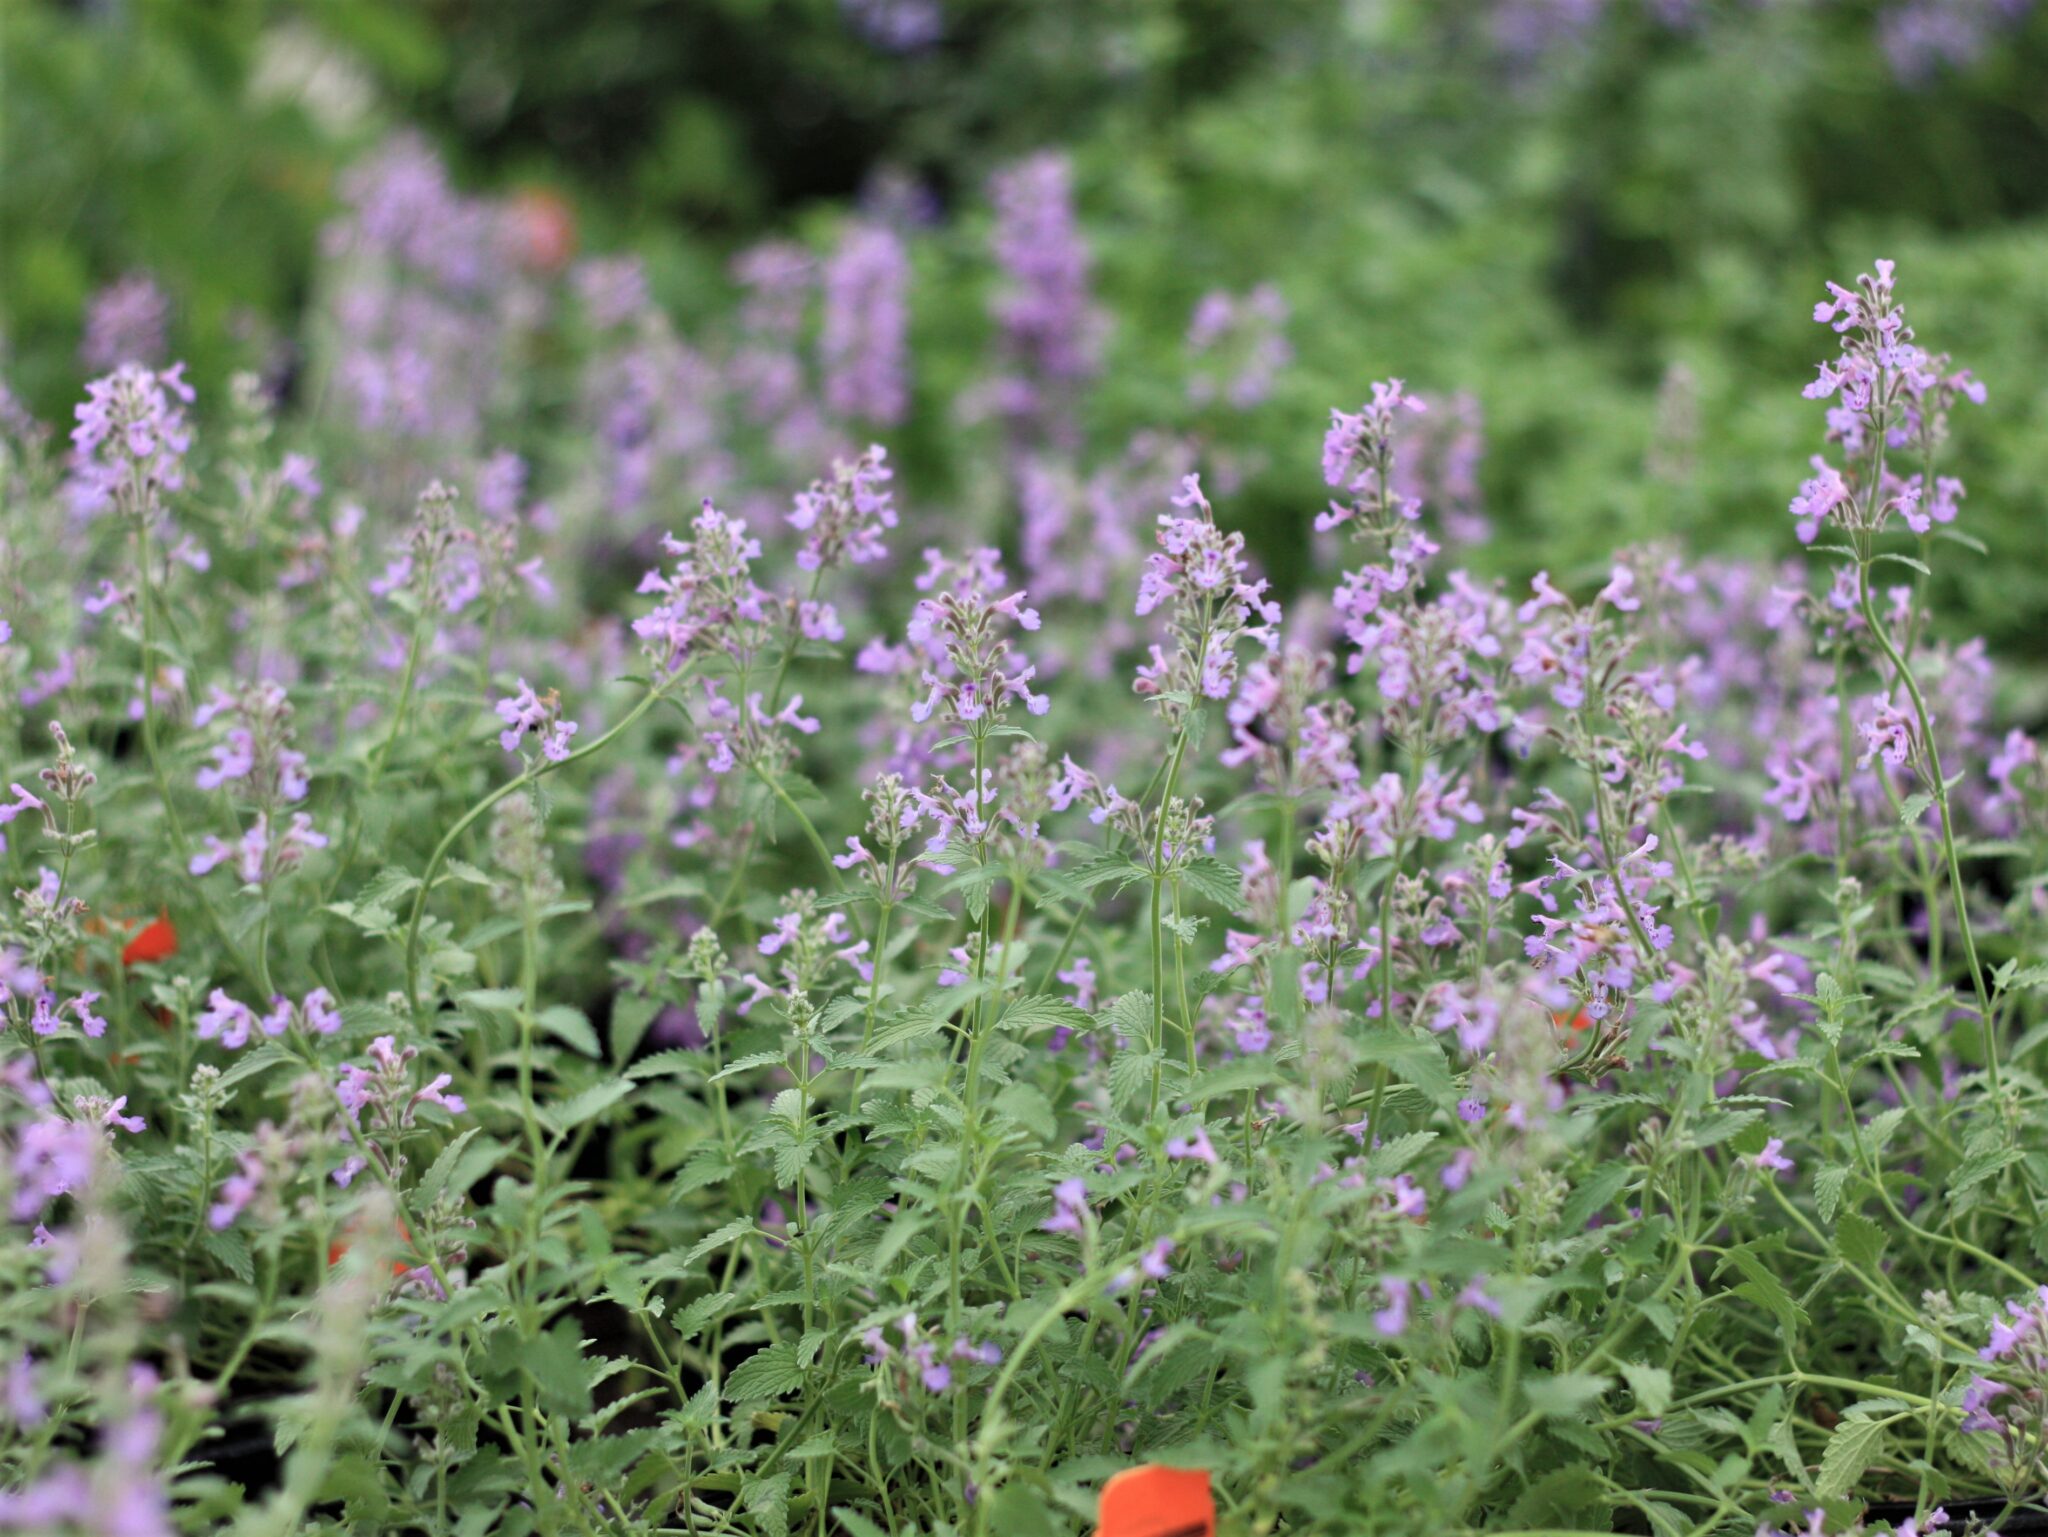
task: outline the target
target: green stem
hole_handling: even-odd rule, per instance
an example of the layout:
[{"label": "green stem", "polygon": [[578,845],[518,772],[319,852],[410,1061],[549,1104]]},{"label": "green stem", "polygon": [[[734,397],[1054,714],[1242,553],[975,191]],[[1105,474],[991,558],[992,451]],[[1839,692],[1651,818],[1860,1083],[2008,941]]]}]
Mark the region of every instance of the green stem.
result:
[{"label": "green stem", "polygon": [[667,681],[651,686],[625,717],[603,734],[558,762],[542,761],[478,800],[444,835],[431,855],[415,894],[407,926],[405,945],[406,993],[409,1011],[417,1018],[420,1011],[418,990],[419,936],[426,903],[442,864],[461,835],[505,797],[527,787],[548,774],[595,755],[627,731],[648,711],[683,674],[679,673]]}]

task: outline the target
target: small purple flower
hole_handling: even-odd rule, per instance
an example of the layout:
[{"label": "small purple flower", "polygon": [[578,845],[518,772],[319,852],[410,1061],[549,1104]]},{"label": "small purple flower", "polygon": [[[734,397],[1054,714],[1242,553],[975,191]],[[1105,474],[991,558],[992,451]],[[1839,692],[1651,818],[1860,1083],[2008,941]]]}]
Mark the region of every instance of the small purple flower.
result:
[{"label": "small purple flower", "polygon": [[208,1224],[216,1231],[222,1231],[231,1226],[261,1190],[266,1173],[260,1154],[253,1148],[240,1153],[235,1169],[222,1184],[217,1201],[208,1209]]},{"label": "small purple flower", "polygon": [[248,1006],[235,1000],[218,986],[210,994],[206,1008],[199,1014],[196,1026],[196,1036],[203,1040],[217,1039],[224,1048],[236,1051],[246,1045],[258,1023],[257,1017]]},{"label": "small purple flower", "polygon": [[1088,1211],[1088,1198],[1084,1181],[1077,1176],[1058,1182],[1053,1191],[1055,1207],[1053,1215],[1040,1224],[1043,1231],[1083,1233]]},{"label": "small purple flower", "polygon": [[1915,724],[1911,715],[1899,708],[1889,699],[1879,696],[1873,700],[1874,711],[1870,718],[1857,726],[1865,748],[1858,765],[1868,767],[1874,758],[1882,756],[1884,762],[1895,767],[1907,762],[1913,750],[1915,735]]},{"label": "small purple flower", "polygon": [[1408,1324],[1412,1294],[1412,1283],[1399,1276],[1385,1276],[1380,1284],[1386,1299],[1386,1306],[1375,1313],[1373,1320],[1375,1328],[1384,1336],[1391,1338],[1397,1337],[1404,1332]]},{"label": "small purple flower", "polygon": [[560,694],[552,689],[540,696],[521,677],[516,694],[496,701],[495,711],[507,727],[499,735],[501,747],[508,753],[517,753],[528,733],[539,737],[542,757],[548,762],[561,763],[570,755],[570,741],[579,731],[577,722],[563,718]]},{"label": "small purple flower", "polygon": [[1498,1319],[1503,1316],[1502,1305],[1485,1290],[1486,1276],[1475,1274],[1462,1290],[1457,1299],[1459,1304],[1475,1308],[1493,1318]]},{"label": "small purple flower", "polygon": [[340,1030],[343,1020],[330,992],[323,986],[307,994],[302,1003],[302,1014],[307,1028],[317,1034],[330,1035]]}]

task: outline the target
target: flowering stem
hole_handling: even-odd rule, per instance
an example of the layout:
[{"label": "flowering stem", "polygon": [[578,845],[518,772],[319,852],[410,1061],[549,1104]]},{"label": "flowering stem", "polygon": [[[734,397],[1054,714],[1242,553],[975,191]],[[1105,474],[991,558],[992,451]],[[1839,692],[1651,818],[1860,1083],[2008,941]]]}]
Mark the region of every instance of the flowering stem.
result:
[{"label": "flowering stem", "polygon": [[[1906,692],[1913,707],[1917,729],[1927,758],[1931,793],[1939,814],[1941,839],[1960,936],[1978,1006],[1986,1068],[1992,1095],[2003,1103],[1999,1059],[1989,995],[1975,943],[1966,890],[1961,873],[1947,783],[1923,694],[1912,672],[1876,613],[1870,579],[1870,560],[1858,558],[1858,590],[1865,621]],[[1929,912],[1930,928],[1939,926],[1939,914]]]},{"label": "flowering stem", "polygon": [[[1152,947],[1152,981],[1153,1027],[1150,1048],[1156,1054],[1164,1055],[1164,941],[1162,904],[1164,881],[1161,873],[1167,819],[1187,743],[1187,726],[1184,719],[1177,730],[1157,811],[1152,859],[1152,886],[1150,916]],[[1156,1114],[1161,1094],[1162,1064],[1155,1060],[1151,1096],[1151,1110]]]},{"label": "flowering stem", "polygon": [[619,722],[585,746],[556,761],[541,760],[515,778],[486,794],[449,829],[432,853],[415,894],[407,926],[405,946],[406,993],[409,1011],[417,1018],[420,1011],[418,989],[419,937],[426,901],[441,866],[461,835],[500,801],[554,771],[593,756],[626,732],[664,696],[667,690],[683,673],[652,686]]},{"label": "flowering stem", "polygon": [[780,782],[755,763],[750,766],[761,781],[796,819],[817,854],[824,869],[839,888],[845,889],[845,877],[834,863],[829,851],[813,822],[788,793]]},{"label": "flowering stem", "polygon": [[180,872],[185,874],[213,931],[239,973],[267,987],[233,938],[200,879],[189,872],[190,844],[174,802],[157,742],[155,704],[155,645],[153,631],[154,592],[151,580],[147,511],[141,504],[141,492],[136,491],[136,528],[141,620],[142,734],[145,752],[171,834]]},{"label": "flowering stem", "polygon": [[[415,690],[419,658],[423,648],[424,624],[416,617],[408,647],[391,724],[371,758],[363,795],[365,800],[380,782],[390,754],[403,729]],[[323,901],[332,900],[353,864],[361,842],[365,821],[359,811],[351,829],[349,841],[333,871]]]}]

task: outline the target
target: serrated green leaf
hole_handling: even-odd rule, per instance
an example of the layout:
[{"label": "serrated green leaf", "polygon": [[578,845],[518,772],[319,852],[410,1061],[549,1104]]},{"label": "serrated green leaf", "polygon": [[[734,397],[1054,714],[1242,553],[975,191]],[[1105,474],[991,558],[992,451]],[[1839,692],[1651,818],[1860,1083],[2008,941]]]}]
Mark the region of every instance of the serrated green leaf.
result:
[{"label": "serrated green leaf", "polygon": [[1826,1446],[1815,1482],[1815,1493],[1824,1500],[1842,1499],[1849,1495],[1878,1453],[1887,1421],[1858,1417],[1846,1419],[1837,1425]]},{"label": "serrated green leaf", "polygon": [[558,1105],[536,1108],[536,1114],[542,1123],[558,1134],[564,1134],[602,1114],[630,1095],[636,1086],[632,1081],[613,1078],[588,1087]]},{"label": "serrated green leaf", "polygon": [[1813,1182],[1817,1207],[1824,1222],[1833,1223],[1840,1205],[1844,1189],[1851,1172],[1846,1166],[1832,1165],[1821,1168],[1815,1175]]},{"label": "serrated green leaf", "polygon": [[1669,1405],[1673,1392],[1673,1380],[1670,1372],[1662,1368],[1632,1363],[1621,1365],[1620,1370],[1636,1397],[1637,1405],[1643,1417],[1659,1419]]},{"label": "serrated green leaf", "polygon": [[766,1348],[747,1358],[726,1378],[722,1396],[729,1402],[742,1402],[780,1397],[803,1386],[805,1374],[796,1359],[796,1345],[785,1341]]},{"label": "serrated green leaf", "polygon": [[1094,1027],[1094,1017],[1062,998],[1047,993],[1015,998],[1003,1010],[996,1027],[1001,1030],[1020,1033],[1063,1026],[1073,1031],[1085,1031]]}]

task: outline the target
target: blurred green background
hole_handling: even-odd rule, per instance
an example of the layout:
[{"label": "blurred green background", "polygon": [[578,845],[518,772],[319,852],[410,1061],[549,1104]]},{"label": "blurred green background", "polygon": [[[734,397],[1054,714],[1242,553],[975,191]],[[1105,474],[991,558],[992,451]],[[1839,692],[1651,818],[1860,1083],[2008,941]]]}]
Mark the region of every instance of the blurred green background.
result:
[{"label": "blurred green background", "polygon": [[1619,541],[1670,536],[1699,547],[1791,551],[1786,502],[1819,438],[1819,410],[1798,397],[1827,341],[1809,314],[1822,285],[1892,256],[1920,339],[1977,371],[1991,402],[1959,420],[1955,461],[1971,487],[1962,526],[1991,545],[1991,559],[1950,562],[1945,595],[2006,653],[2048,660],[2048,80],[2048,6],[2020,0],[610,0],[9,0],[0,5],[0,371],[38,416],[63,421],[85,375],[78,350],[88,297],[124,272],[149,271],[171,298],[171,341],[210,399],[254,333],[293,335],[308,301],[339,172],[401,125],[425,131],[467,187],[561,199],[582,252],[637,249],[682,328],[730,307],[729,257],[764,234],[824,242],[853,199],[910,186],[931,222],[913,251],[917,413],[894,446],[926,496],[945,494],[950,402],[987,356],[986,175],[1005,160],[1048,145],[1071,153],[1100,297],[1115,327],[1085,426],[1100,445],[1185,413],[1183,337],[1204,291],[1273,282],[1291,305],[1295,358],[1272,398],[1231,427],[1249,472],[1230,513],[1259,530],[1298,529],[1321,501],[1316,448],[1330,405],[1354,406],[1376,376],[1476,397],[1485,420],[1484,496],[1496,535],[1477,559],[1505,573],[1592,567]]}]

